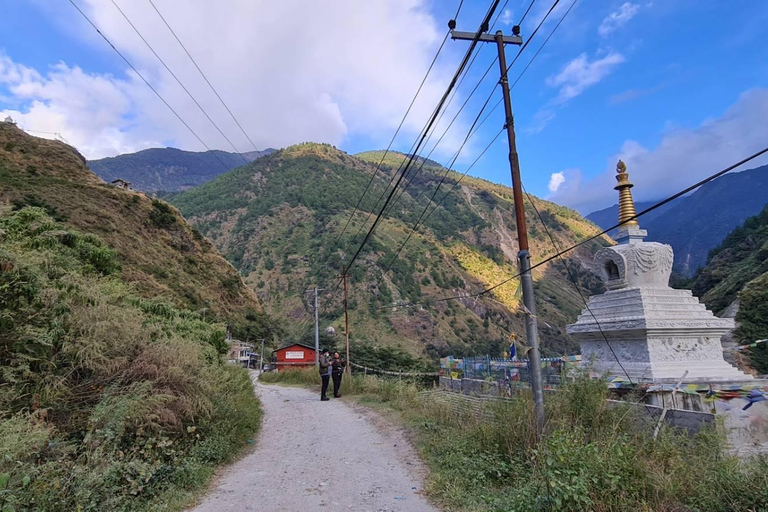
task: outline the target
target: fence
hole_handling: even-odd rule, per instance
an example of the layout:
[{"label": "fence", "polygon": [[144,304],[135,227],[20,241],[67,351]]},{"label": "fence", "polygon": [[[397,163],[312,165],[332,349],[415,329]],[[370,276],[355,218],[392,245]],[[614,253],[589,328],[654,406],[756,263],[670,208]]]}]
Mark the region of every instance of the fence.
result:
[{"label": "fence", "polygon": [[[441,376],[457,379],[461,378],[467,379],[493,381],[507,384],[511,387],[530,385],[530,369],[528,360],[515,360],[485,356],[479,357],[467,357],[460,359],[449,357],[441,359]],[[581,360],[580,356],[568,356],[560,358],[541,358],[542,377],[545,387],[550,388],[560,385],[563,374],[569,367],[569,363],[576,363]]]}]

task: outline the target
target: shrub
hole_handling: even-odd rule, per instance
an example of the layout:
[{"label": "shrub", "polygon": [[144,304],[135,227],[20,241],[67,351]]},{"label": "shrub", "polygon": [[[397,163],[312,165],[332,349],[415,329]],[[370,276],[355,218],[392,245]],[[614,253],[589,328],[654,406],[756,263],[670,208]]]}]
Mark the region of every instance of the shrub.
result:
[{"label": "shrub", "polygon": [[6,234],[0,254],[0,423],[0,510],[147,510],[171,495],[181,500],[213,474],[209,466],[229,459],[258,428],[260,412],[246,370],[223,365],[219,353],[226,350],[225,325],[202,322],[196,313],[179,309],[160,300],[140,298],[113,275],[116,255],[97,238],[64,229],[39,208],[26,208],[0,219],[0,227]]},{"label": "shrub", "polygon": [[163,228],[167,228],[176,223],[176,216],[172,208],[166,203],[156,199],[152,199],[152,209],[149,214],[150,220],[156,227]]}]

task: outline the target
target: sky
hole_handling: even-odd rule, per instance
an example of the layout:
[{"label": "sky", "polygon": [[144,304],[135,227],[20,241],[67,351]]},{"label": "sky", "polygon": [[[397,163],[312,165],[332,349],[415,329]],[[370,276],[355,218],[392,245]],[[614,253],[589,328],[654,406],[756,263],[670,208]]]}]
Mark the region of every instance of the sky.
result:
[{"label": "sky", "polygon": [[[219,0],[0,0],[0,117],[10,116],[34,136],[63,139],[92,159],[167,145],[197,152],[210,148],[242,152],[310,141],[329,143],[349,153],[388,147],[442,43],[459,5],[459,0]],[[768,2],[700,0],[578,0],[565,16],[573,0],[561,0],[544,20],[555,0],[501,0],[494,29],[508,34],[517,23],[527,47],[507,46],[517,143],[524,185],[529,192],[587,213],[615,203],[614,176],[617,159],[626,161],[636,200],[660,200],[768,145],[768,30]],[[464,173],[505,125],[501,106],[490,111],[500,98],[495,44],[480,44],[476,58],[425,147],[431,158],[447,166],[461,148],[453,168]],[[409,152],[454,75],[470,43],[447,39],[391,147]],[[495,182],[510,184],[507,141],[502,135],[468,172]],[[491,0],[464,0],[457,19],[457,31],[476,31]],[[164,17],[233,115],[229,114],[163,21]],[[488,118],[461,147],[472,124],[489,96]],[[133,67],[117,54],[72,5],[74,1]],[[562,22],[543,48],[538,50],[562,18]],[[763,157],[742,169],[768,163]]]}]

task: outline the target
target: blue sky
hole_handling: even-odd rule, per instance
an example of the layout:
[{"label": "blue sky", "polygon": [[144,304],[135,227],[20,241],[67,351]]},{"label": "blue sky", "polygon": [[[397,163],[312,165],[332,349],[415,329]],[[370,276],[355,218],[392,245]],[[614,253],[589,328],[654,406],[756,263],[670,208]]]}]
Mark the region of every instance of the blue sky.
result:
[{"label": "blue sky", "polygon": [[[512,92],[523,178],[529,191],[586,212],[613,204],[612,173],[619,156],[626,161],[639,199],[658,199],[768,144],[768,30],[768,3],[703,1],[579,1]],[[410,0],[376,2],[291,0],[286,2],[153,0],[259,147],[278,147],[307,140],[327,141],[351,153],[386,146],[444,35],[459,2]],[[0,0],[4,28],[0,33],[0,115],[12,115],[25,128],[45,137],[57,132],[91,158],[167,145],[193,150],[205,149],[131,71],[67,2],[36,0]],[[193,128],[209,147],[233,150],[152,55],[109,0],[75,0]],[[147,0],[115,0],[240,151],[253,149],[180,49]],[[469,43],[449,40],[394,146],[407,151],[457,66]],[[447,164],[499,75],[496,65],[432,157]],[[500,183],[509,183],[506,142],[502,136],[471,173]],[[454,168],[462,172],[499,130],[503,121],[500,107],[464,149]],[[509,73],[513,82],[572,2],[562,0]],[[459,91],[446,118],[463,102],[495,55],[494,46],[485,45]],[[459,30],[475,30],[489,2],[465,0],[457,22]],[[529,2],[509,0],[496,27],[508,32],[520,19]],[[527,39],[553,1],[536,0],[522,28]],[[508,60],[519,50],[509,47]]]}]

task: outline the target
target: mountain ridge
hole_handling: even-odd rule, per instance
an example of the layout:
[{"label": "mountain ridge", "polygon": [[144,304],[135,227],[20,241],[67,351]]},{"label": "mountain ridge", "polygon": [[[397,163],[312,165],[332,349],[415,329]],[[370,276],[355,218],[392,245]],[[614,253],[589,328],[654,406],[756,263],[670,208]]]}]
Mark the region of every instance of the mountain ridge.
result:
[{"label": "mountain ridge", "polygon": [[207,309],[212,315],[233,320],[243,320],[247,315],[260,314],[262,308],[253,292],[247,288],[234,268],[218,254],[214,246],[185,220],[175,207],[141,193],[121,189],[106,184],[87,168],[85,158],[73,148],[61,142],[34,137],[7,123],[0,124],[0,207],[15,210],[28,206],[42,207],[55,219],[82,232],[98,236],[118,253],[122,279],[135,287],[138,293],[145,297],[164,297],[179,306],[198,310]]},{"label": "mountain ridge", "polygon": [[[516,245],[511,188],[467,176],[415,233],[389,271],[385,271],[400,244],[405,240],[445,169],[439,173],[425,172],[414,175],[408,190],[382,220],[380,226],[364,248],[356,265],[349,272],[350,302],[357,339],[375,344],[401,346],[413,353],[435,356],[447,353],[501,353],[512,331],[525,338],[516,279],[485,296],[433,303],[424,299],[469,294],[493,285],[516,273]],[[331,288],[320,297],[322,326],[333,325],[339,333],[344,310],[333,290],[341,270],[369,227],[368,216],[381,206],[374,206],[405,154],[397,154],[377,175],[337,246],[333,245],[380,161],[381,153],[366,152],[361,160],[326,144],[304,143],[281,150],[169,199],[199,228],[239,270],[271,314],[285,317],[297,338],[311,338],[311,317],[303,292],[315,285]],[[574,319],[584,305],[560,264],[545,266],[535,272],[545,353],[556,354],[578,349],[564,332],[565,323]],[[598,232],[596,228],[574,211],[534,197],[534,201],[561,249]],[[578,275],[583,294],[600,289],[601,283],[590,270],[593,250],[609,242],[601,239],[577,249],[570,260],[571,269]],[[525,204],[529,218],[534,262],[555,252],[530,204]],[[437,197],[437,201],[458,181],[460,175],[450,171]],[[421,302],[418,307],[402,307],[409,302]]]},{"label": "mountain ridge", "polygon": [[88,161],[88,166],[95,174],[108,183],[116,179],[123,179],[132,183],[134,189],[146,192],[174,192],[188,189],[209,181],[219,175],[251,161],[274,152],[271,148],[261,151],[254,151],[242,153],[234,153],[218,150],[213,150],[202,152],[192,152],[170,147],[164,148],[151,148],[132,153]]}]

